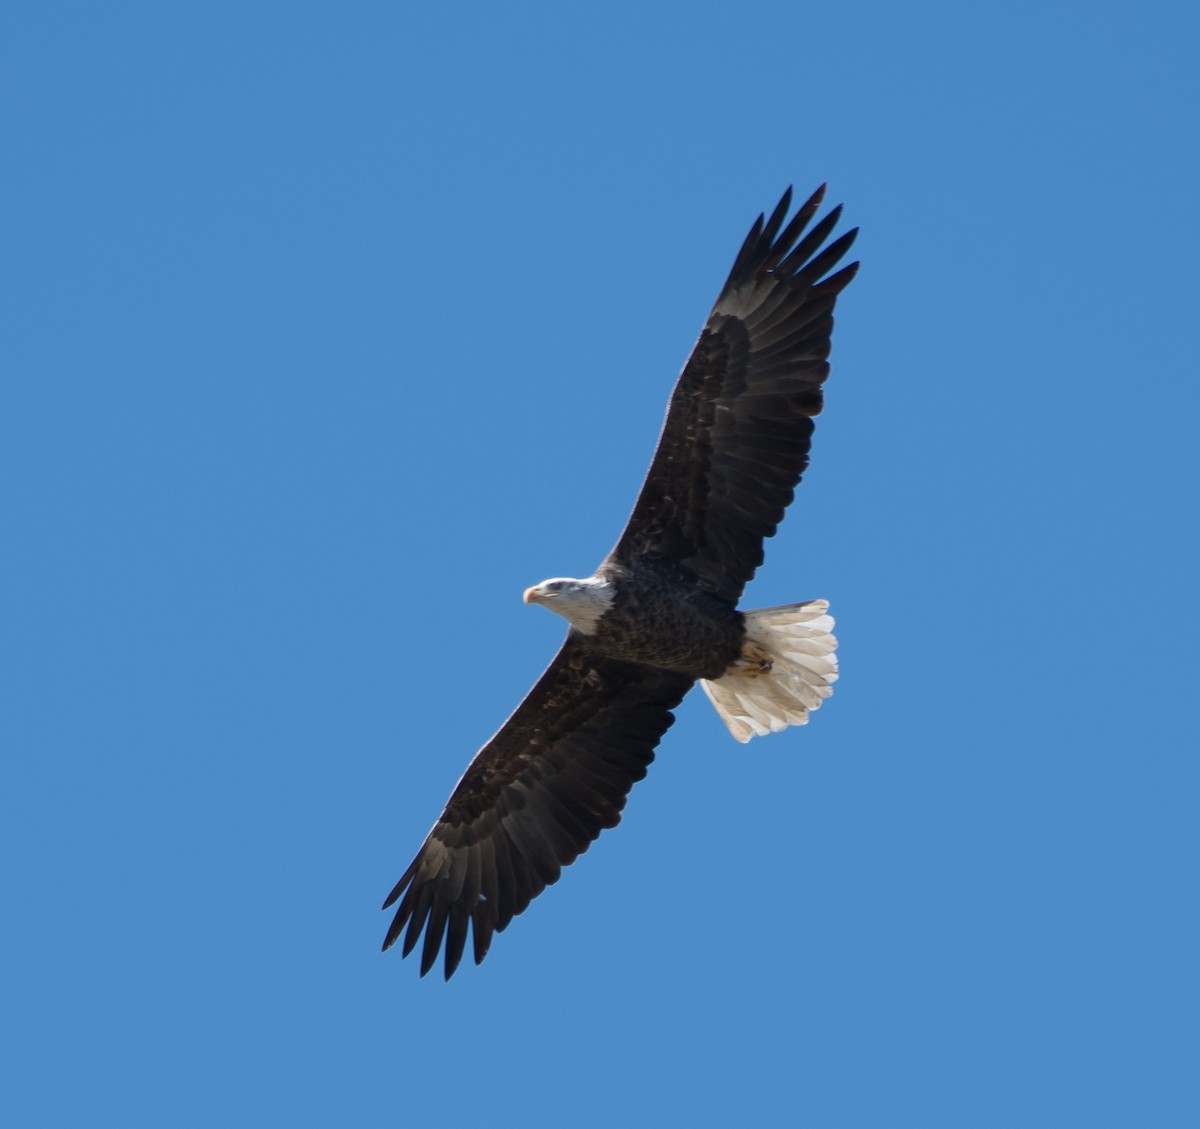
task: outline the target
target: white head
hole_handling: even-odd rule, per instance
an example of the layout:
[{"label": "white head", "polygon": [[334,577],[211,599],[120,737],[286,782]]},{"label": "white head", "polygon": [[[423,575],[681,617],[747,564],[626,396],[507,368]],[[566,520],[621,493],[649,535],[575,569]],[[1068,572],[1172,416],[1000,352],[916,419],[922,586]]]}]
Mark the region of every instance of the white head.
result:
[{"label": "white head", "polygon": [[556,578],[546,580],[526,590],[524,596],[525,604],[538,603],[565,618],[576,628],[586,634],[593,634],[600,619],[613,603],[615,592],[608,581],[594,576],[586,579]]}]

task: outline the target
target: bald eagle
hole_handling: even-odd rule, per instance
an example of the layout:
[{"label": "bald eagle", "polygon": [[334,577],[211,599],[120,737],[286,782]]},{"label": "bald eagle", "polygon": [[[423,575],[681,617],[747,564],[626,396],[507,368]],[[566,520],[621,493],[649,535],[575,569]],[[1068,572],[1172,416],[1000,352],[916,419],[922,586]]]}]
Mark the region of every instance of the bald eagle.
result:
[{"label": "bald eagle", "polygon": [[481,963],[493,938],[600,835],[619,822],[628,792],[643,777],[682,697],[698,680],[734,737],[740,741],[803,723],[831,692],[837,673],[833,621],[823,600],[743,613],[736,603],[764,557],[763,540],[773,535],[807,465],[814,418],[821,410],[836,298],[855,275],[857,262],[830,274],[853,243],[857,228],[822,248],[840,218],[840,205],[805,232],[825,196],[823,185],[789,219],[790,187],[767,220],[761,214],[752,227],[672,393],[656,452],[627,526],[613,550],[589,578],[551,578],[526,590],[524,599],[564,616],[570,626],[561,650],[520,706],[470,763],[422,847],[383,905],[399,904],[383,945],[385,950],[403,935],[403,955],[410,955],[424,932],[419,972],[428,973],[444,943],[444,974],[448,980],[461,962],[470,922],[474,960]]}]

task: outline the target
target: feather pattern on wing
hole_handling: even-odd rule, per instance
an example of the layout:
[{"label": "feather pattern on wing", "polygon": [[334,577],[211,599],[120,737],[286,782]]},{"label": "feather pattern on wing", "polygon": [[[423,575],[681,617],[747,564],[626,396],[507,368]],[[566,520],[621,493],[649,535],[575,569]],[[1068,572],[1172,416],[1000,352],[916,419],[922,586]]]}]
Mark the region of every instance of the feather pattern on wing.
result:
[{"label": "feather pattern on wing", "polygon": [[760,215],[750,232],[674,390],[653,462],[628,524],[611,557],[624,565],[646,558],[672,561],[707,593],[734,603],[763,560],[763,540],[773,535],[807,464],[814,418],[822,408],[822,385],[827,375],[835,300],[857,271],[857,262],[825,278],[852,245],[857,228],[820,250],[841,214],[839,206],[801,237],[824,197],[823,186],[783,225],[792,199],[789,188],[768,220]]},{"label": "feather pattern on wing", "polygon": [[385,902],[384,909],[400,902],[383,946],[386,950],[404,934],[402,949],[407,956],[423,937],[420,974],[429,972],[444,941],[446,979],[455,971],[463,954],[470,922],[475,963],[483,960],[494,932],[501,931],[607,828],[617,825],[631,786],[645,775],[659,741],[674,719],[671,712],[693,684],[692,677],[601,657],[572,634],[521,706],[472,761],[419,852]]}]

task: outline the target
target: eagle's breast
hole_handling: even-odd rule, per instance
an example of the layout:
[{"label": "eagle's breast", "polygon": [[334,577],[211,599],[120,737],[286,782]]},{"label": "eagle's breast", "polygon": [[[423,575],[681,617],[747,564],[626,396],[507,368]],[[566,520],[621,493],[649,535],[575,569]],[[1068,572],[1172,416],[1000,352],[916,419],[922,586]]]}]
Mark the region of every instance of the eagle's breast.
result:
[{"label": "eagle's breast", "polygon": [[590,641],[607,656],[701,678],[718,678],[738,655],[744,636],[743,619],[736,609],[676,577],[674,569],[649,560],[632,567],[607,563],[600,571],[612,582],[615,595],[611,606],[600,619]]}]

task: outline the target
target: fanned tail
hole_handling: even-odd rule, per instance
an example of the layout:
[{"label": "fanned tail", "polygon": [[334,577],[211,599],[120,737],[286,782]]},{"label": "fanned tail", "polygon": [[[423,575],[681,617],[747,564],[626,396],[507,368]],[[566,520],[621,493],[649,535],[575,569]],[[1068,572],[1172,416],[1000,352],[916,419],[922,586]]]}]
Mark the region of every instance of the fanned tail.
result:
[{"label": "fanned tail", "polygon": [[734,737],[744,744],[753,737],[781,731],[791,725],[807,724],[809,714],[832,694],[832,684],[838,678],[834,622],[825,599],[744,612],[748,650],[763,661],[736,664],[717,680],[701,680],[702,687]]}]

